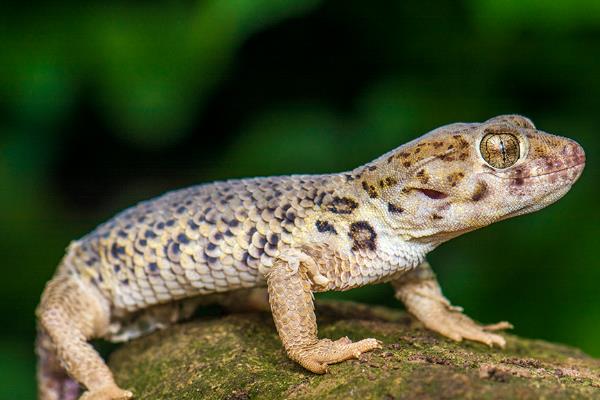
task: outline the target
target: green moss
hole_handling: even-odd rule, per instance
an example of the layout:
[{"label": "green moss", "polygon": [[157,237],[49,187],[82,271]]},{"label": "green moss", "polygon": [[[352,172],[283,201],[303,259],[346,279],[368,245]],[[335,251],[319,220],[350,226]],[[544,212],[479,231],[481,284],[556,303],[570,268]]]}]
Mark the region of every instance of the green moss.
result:
[{"label": "green moss", "polygon": [[371,336],[382,340],[385,348],[362,356],[360,360],[353,360],[332,366],[328,375],[316,375],[304,370],[285,356],[269,313],[239,314],[195,320],[131,342],[123,346],[112,355],[110,364],[120,385],[134,390],[139,400],[185,399],[329,399],[350,398],[373,399],[490,399],[587,398],[600,397],[600,361],[570,347],[506,335],[508,343],[506,350],[492,349],[474,342],[455,343],[427,330],[404,313],[395,310],[358,304],[325,301],[319,302],[318,314],[321,337],[338,338],[345,335],[355,340]]}]

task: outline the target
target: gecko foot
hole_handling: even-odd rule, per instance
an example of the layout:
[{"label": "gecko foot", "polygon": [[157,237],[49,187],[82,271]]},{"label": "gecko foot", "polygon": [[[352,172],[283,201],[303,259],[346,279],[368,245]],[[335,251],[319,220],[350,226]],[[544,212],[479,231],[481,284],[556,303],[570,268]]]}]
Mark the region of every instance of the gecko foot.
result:
[{"label": "gecko foot", "polygon": [[359,357],[362,353],[381,348],[380,342],[372,338],[361,340],[357,342],[352,342],[347,336],[334,341],[327,339],[322,339],[313,345],[291,352],[292,358],[307,369],[315,373],[322,374],[328,372],[328,365]]},{"label": "gecko foot", "polygon": [[80,400],[128,400],[133,398],[132,392],[125,390],[121,389],[116,386],[109,386],[103,388],[85,392],[80,398]]},{"label": "gecko foot", "polygon": [[507,342],[502,336],[488,332],[504,329],[508,329],[513,328],[511,324],[505,321],[495,324],[487,326],[482,326],[478,324],[469,317],[458,311],[440,308],[429,311],[429,319],[420,319],[426,327],[456,341],[461,341],[465,339],[483,343],[491,347],[496,346],[504,348]]},{"label": "gecko foot", "polygon": [[410,313],[416,317],[428,328],[456,341],[469,340],[480,342],[492,347],[497,346],[501,348],[505,347],[506,341],[502,336],[489,332],[512,328],[511,324],[505,321],[494,324],[482,326],[478,324],[462,312],[462,308],[453,306],[441,293],[439,287],[435,281],[427,281],[407,285],[401,288],[401,297]]}]

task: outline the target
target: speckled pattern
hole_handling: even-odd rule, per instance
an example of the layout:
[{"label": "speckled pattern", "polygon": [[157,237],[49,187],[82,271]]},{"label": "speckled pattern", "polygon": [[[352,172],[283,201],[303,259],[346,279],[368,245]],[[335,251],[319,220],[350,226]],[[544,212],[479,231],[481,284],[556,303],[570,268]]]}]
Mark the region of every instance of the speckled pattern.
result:
[{"label": "speckled pattern", "polygon": [[[325,373],[329,364],[348,359],[380,346],[374,338],[361,341],[318,339],[311,292],[349,289],[371,283],[392,281],[398,299],[429,328],[456,340],[469,339],[503,347],[505,339],[487,331],[507,328],[508,322],[482,327],[464,315],[444,297],[424,256],[439,244],[453,237],[506,218],[538,210],[562,197],[581,174],[586,157],[575,141],[541,132],[526,118],[509,114],[480,123],[460,123],[441,127],[352,171],[335,174],[255,178],[212,183],[174,191],[126,210],[78,241],[72,242],[53,280],[47,286],[37,311],[40,399],[75,399],[72,378],[87,389],[82,400],[130,398],[132,394],[117,387],[108,369],[86,340],[98,337],[114,340],[127,340],[190,316],[196,307],[215,294],[266,286],[275,324],[288,355],[312,372]],[[240,295],[239,303],[251,302]]]},{"label": "speckled pattern", "polygon": [[264,274],[285,247],[290,247],[302,234],[308,221],[314,218],[333,192],[337,176],[294,176],[237,180],[197,186],[168,193],[156,199],[142,203],[125,211],[73,245],[72,274],[81,276],[95,285],[109,298],[115,308],[132,311],[160,303],[193,295],[227,291],[264,284]]}]

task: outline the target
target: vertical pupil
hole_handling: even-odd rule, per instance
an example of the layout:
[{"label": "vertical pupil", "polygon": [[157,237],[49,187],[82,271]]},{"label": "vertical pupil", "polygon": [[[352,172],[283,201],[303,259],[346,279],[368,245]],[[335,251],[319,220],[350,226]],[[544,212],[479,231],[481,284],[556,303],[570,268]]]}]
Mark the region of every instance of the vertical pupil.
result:
[{"label": "vertical pupil", "polygon": [[500,136],[500,147],[503,159],[503,162],[506,163],[506,151],[503,139]]}]

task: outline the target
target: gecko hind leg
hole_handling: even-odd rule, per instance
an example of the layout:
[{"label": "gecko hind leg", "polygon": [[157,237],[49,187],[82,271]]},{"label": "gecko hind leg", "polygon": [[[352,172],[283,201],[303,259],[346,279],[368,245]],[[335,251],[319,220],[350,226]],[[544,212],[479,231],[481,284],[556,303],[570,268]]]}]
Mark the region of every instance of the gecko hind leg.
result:
[{"label": "gecko hind leg", "polygon": [[267,275],[267,281],[272,314],[277,330],[289,357],[297,362],[305,368],[315,373],[327,373],[328,365],[359,357],[362,353],[382,347],[376,339],[368,338],[353,343],[347,336],[334,341],[327,339],[317,339],[317,327],[310,281],[301,268],[295,269],[290,267],[287,262],[277,261]]},{"label": "gecko hind leg", "polygon": [[461,341],[465,339],[480,342],[492,346],[496,345],[504,349],[506,342],[502,336],[489,332],[513,328],[511,324],[505,321],[490,325],[481,326],[463,313],[462,308],[453,306],[442,293],[436,278],[428,263],[424,262],[415,269],[391,283],[395,289],[395,296],[404,303],[408,311],[423,323],[429,329],[437,332],[456,341]]},{"label": "gecko hind leg", "polygon": [[[75,278],[66,275],[53,278],[44,291],[40,305],[37,310],[39,329],[37,344],[37,352],[39,356],[38,369],[38,387],[40,400],[71,400],[78,394],[78,390],[73,383],[78,382],[88,390],[79,399],[84,400],[122,400],[132,398],[132,393],[121,389],[117,386],[109,369],[100,356],[86,340],[100,336],[108,326],[108,311],[99,296]],[[72,379],[65,378],[69,375]]]},{"label": "gecko hind leg", "polygon": [[39,395],[40,399],[47,400],[75,400],[79,397],[80,391],[79,384],[69,376],[58,360],[49,336],[38,327],[36,342],[36,353],[38,358],[37,375]]}]

